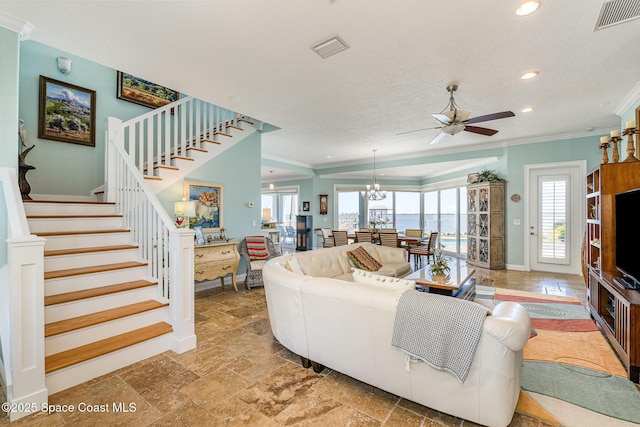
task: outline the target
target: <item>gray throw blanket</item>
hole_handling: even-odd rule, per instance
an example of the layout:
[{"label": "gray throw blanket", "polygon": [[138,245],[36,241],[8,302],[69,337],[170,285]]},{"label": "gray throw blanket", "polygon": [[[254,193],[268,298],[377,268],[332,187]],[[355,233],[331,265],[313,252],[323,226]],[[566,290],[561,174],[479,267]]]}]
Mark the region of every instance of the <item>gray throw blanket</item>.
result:
[{"label": "gray throw blanket", "polygon": [[464,382],[471,366],[482,331],[484,319],[490,312],[487,308],[474,302],[462,300],[451,297],[412,290],[408,290],[402,294],[399,300],[396,314],[392,344],[414,358],[420,359],[436,369],[447,371],[456,376],[460,382]]}]

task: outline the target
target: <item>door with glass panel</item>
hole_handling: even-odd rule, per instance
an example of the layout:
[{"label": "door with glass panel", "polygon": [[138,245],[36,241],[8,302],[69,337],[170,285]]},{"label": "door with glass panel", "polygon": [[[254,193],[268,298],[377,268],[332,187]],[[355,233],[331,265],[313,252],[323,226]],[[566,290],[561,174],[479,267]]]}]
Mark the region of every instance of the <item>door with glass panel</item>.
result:
[{"label": "door with glass panel", "polygon": [[581,168],[577,165],[562,167],[552,167],[533,169],[529,172],[529,214],[528,229],[526,235],[529,241],[529,261],[531,270],[548,271],[563,273],[579,274],[581,269],[580,247],[582,242],[583,229],[580,215],[584,191],[582,184]]}]

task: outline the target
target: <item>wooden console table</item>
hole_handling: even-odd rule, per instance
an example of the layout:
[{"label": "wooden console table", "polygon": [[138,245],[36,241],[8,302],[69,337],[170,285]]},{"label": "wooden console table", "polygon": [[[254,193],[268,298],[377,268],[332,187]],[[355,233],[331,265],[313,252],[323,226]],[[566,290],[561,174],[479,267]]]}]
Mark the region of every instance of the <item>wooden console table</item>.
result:
[{"label": "wooden console table", "polygon": [[194,247],[194,261],[195,265],[194,276],[195,281],[213,280],[219,277],[223,288],[224,288],[224,276],[231,274],[233,286],[236,292],[238,291],[236,281],[236,274],[240,259],[239,253],[237,249],[237,242],[233,241],[214,243]]}]

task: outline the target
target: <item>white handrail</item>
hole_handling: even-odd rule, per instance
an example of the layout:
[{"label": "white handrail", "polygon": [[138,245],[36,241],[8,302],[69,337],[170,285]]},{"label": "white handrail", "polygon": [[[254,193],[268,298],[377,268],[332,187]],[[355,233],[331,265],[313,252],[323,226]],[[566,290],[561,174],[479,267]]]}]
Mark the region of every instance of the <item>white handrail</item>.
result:
[{"label": "white handrail", "polygon": [[238,120],[243,117],[237,113],[209,103],[190,97],[186,97],[122,123],[120,136],[122,147],[142,175],[152,176],[156,167],[171,167],[173,156],[188,157],[187,149],[194,147],[200,148],[199,143],[204,140],[214,141],[217,133],[227,133],[229,126],[238,126]]},{"label": "white handrail", "polygon": [[16,168],[0,168],[0,184],[3,190],[5,211],[8,225],[7,254],[6,265],[0,267],[0,300],[4,306],[0,312],[0,337],[2,357],[0,361],[0,372],[1,378],[7,389],[7,403],[17,409],[8,413],[10,421],[26,416],[33,405],[40,407],[48,402],[48,393],[45,382],[44,362],[45,358],[44,337],[44,249],[45,239],[30,234],[25,212],[16,178]]},{"label": "white handrail", "polygon": [[173,332],[173,350],[179,353],[195,348],[195,338],[193,318],[194,282],[193,260],[194,254],[193,244],[194,232],[188,229],[177,229],[156,196],[148,187],[142,175],[123,146],[121,138],[123,126],[120,120],[111,117],[107,118],[107,169],[108,173],[106,197],[108,201],[115,202],[117,211],[123,215],[125,225],[130,231],[133,241],[138,244],[139,257],[147,262],[147,275],[158,282],[157,286],[160,297],[167,299],[170,304]]}]

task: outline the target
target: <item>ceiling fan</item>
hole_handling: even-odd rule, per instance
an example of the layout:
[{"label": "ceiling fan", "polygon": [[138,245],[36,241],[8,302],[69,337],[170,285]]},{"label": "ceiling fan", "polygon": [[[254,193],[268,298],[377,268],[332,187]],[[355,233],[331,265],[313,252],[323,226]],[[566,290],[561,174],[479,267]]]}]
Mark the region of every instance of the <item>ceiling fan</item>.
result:
[{"label": "ceiling fan", "polygon": [[428,144],[434,144],[438,142],[446,135],[454,135],[462,131],[470,132],[487,136],[491,136],[497,133],[497,130],[475,126],[470,126],[470,124],[493,120],[515,116],[514,112],[508,111],[501,112],[470,118],[470,112],[459,108],[454,99],[453,93],[457,90],[458,86],[454,84],[447,86],[446,90],[450,93],[450,98],[449,103],[442,112],[431,114],[442,126],[414,130],[395,134],[399,135],[431,129],[440,129],[440,133],[431,140]]}]

